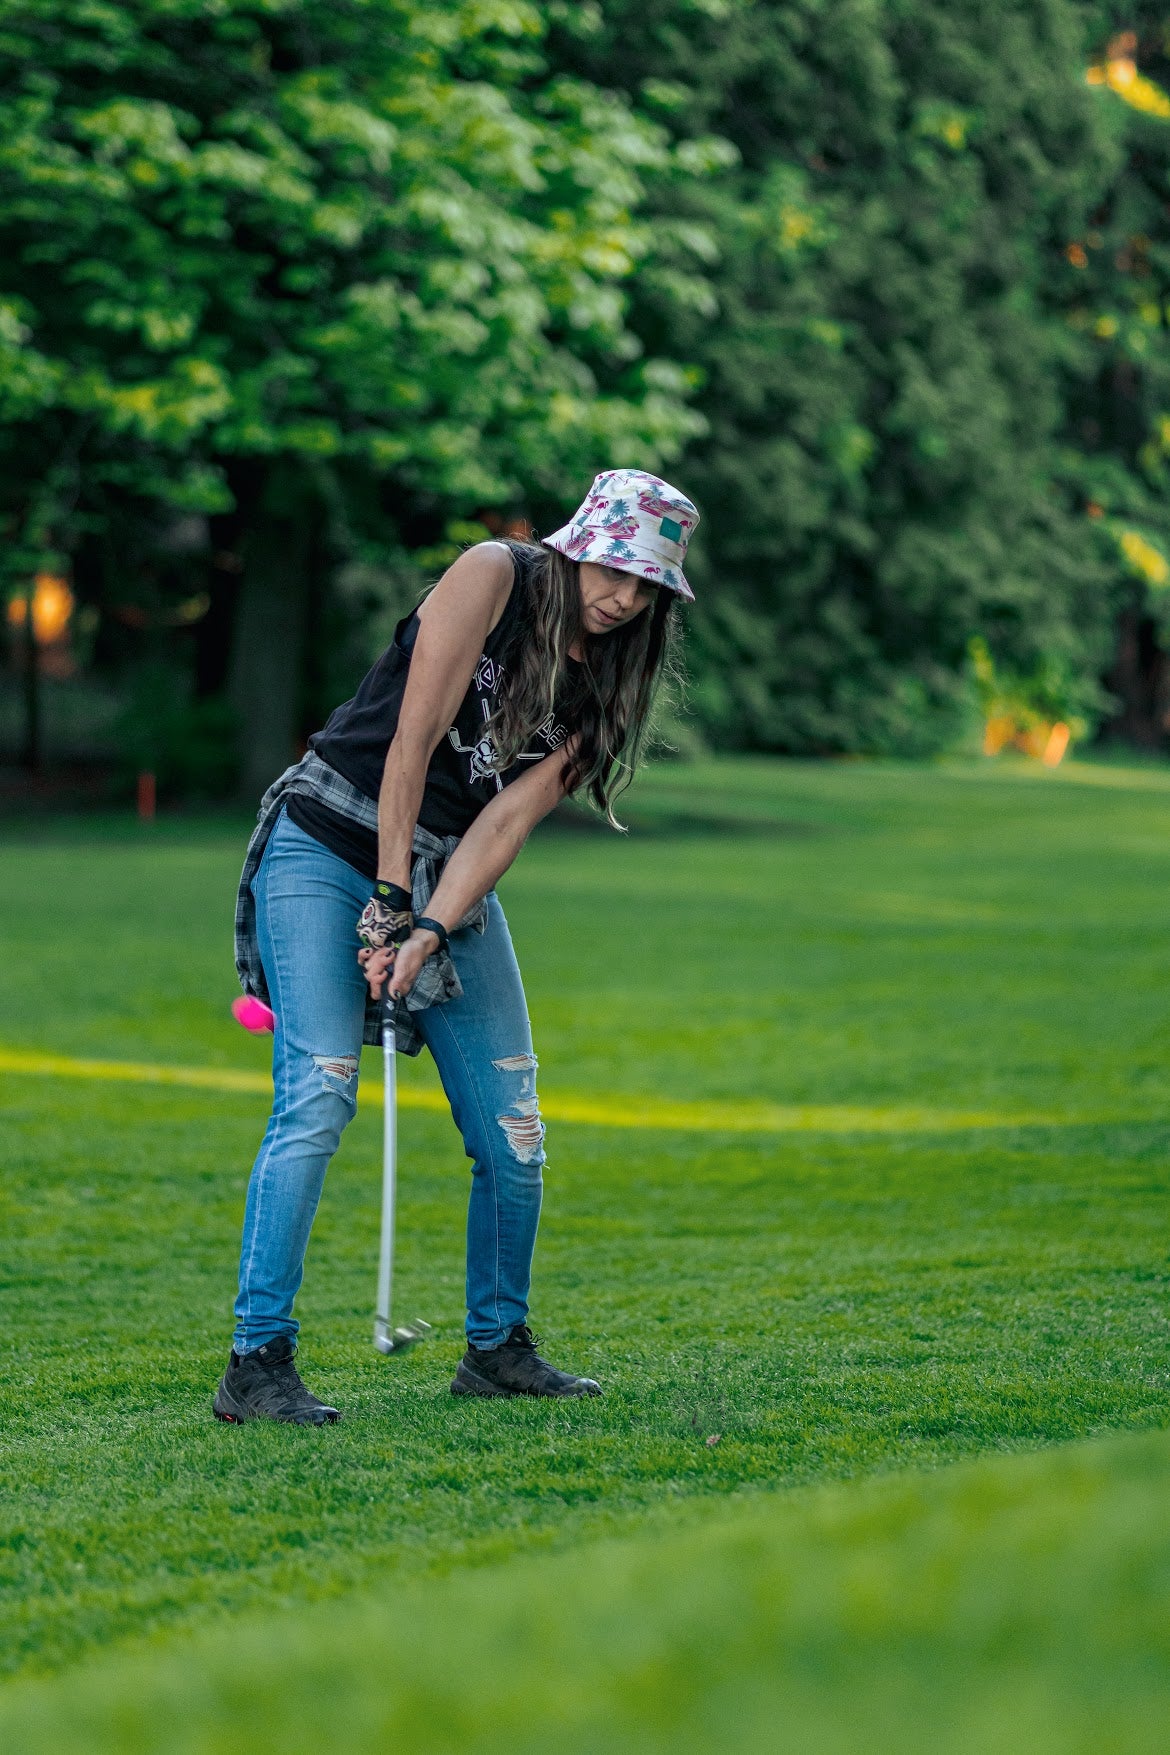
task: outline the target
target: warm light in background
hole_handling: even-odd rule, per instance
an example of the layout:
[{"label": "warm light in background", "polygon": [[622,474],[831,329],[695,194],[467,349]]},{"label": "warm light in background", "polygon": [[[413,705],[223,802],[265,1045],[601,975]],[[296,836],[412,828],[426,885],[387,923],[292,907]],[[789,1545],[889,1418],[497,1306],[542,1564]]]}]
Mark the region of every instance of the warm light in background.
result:
[{"label": "warm light in background", "polygon": [[988,718],[985,724],[983,746],[985,755],[994,756],[1010,748],[1038,759],[1047,767],[1059,766],[1069,748],[1071,740],[1071,727],[1063,721],[1052,723],[1040,721],[1030,725],[1025,725],[1017,715],[997,714]]},{"label": "warm light in background", "polygon": [[[48,573],[40,573],[35,577],[33,597],[33,626],[36,642],[40,645],[49,645],[61,639],[66,632],[74,607],[74,596],[65,580],[59,576]],[[24,627],[27,611],[27,598],[15,598],[7,605],[7,619],[12,627]]]},{"label": "warm light in background", "polygon": [[1137,47],[1137,33],[1125,32],[1111,41],[1104,61],[1087,69],[1086,78],[1089,84],[1107,86],[1133,108],[1163,120],[1170,119],[1170,96],[1152,81],[1139,73],[1134,58]]}]

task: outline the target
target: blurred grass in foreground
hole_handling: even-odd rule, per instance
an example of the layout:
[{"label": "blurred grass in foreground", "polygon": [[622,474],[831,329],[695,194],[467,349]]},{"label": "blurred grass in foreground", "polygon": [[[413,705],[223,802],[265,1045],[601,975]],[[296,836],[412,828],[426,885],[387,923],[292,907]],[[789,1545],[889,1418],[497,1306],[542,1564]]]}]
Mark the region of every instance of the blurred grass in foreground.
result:
[{"label": "blurred grass in foreground", "polygon": [[1157,1434],[769,1498],[654,1537],[578,1548],[236,1626],[164,1652],[113,1657],[52,1683],[17,1686],[0,1699],[0,1743],[22,1755],[254,1755],[263,1751],[314,1751],[325,1741],[354,1755],[399,1748],[417,1755],[591,1755],[595,1751],[792,1751],[804,1755],[922,1755],[1164,1751],[1170,1714],[1170,1438]]}]

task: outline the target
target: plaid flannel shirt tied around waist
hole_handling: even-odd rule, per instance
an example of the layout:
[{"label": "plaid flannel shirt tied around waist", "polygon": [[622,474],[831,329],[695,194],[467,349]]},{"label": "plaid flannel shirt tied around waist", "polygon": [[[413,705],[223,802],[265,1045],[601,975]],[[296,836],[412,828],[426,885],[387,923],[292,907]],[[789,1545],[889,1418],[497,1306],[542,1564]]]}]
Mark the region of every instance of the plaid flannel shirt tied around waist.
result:
[{"label": "plaid flannel shirt tied around waist", "polygon": [[[256,828],[249,842],[237,895],[235,922],[235,961],[243,992],[271,1004],[258,946],[255,903],[251,886],[285,800],[294,793],[308,794],[356,824],[377,833],[377,805],[311,750],[300,762],[288,768],[269,788],[261,800]],[[449,952],[437,951],[427,959],[404,1004],[399,1004],[396,1043],[401,1053],[418,1055],[423,1042],[412,1014],[461,996],[463,990]],[[460,841],[458,836],[440,837],[417,825],[413,837],[411,883],[414,915],[424,914],[445,866]],[[380,1005],[368,998],[362,1040],[375,1046],[381,1042]],[[473,929],[483,933],[487,922],[486,899],[477,903],[460,922],[457,930]]]}]

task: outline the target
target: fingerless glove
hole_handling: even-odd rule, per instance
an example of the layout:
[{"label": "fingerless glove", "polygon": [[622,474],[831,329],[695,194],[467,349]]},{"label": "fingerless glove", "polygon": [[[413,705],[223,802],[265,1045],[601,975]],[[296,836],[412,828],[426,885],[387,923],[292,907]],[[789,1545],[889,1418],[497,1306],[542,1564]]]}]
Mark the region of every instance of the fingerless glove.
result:
[{"label": "fingerless glove", "polygon": [[381,949],[402,944],[410,937],[413,925],[411,893],[401,886],[381,880],[376,880],[374,892],[359,918],[357,930],[360,939],[369,949]]}]

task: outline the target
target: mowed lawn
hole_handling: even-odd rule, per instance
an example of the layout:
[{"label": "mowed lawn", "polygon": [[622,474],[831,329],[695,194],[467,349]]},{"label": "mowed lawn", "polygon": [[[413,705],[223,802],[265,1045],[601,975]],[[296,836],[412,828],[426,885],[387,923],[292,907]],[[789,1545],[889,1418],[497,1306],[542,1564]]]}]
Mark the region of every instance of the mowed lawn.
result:
[{"label": "mowed lawn", "polygon": [[[455,1402],[446,1390],[460,1347],[465,1162],[449,1118],[414,1106],[402,1112],[401,1311],[435,1323],[435,1340],[400,1363],[379,1359],[369,1342],[378,1206],[380,1112],[367,1104],[348,1133],[326,1189],[300,1306],[305,1376],[347,1411],[328,1431],[217,1426],[209,1400],[226,1352],[245,1177],[267,1113],[263,1095],[0,1070],[4,1144],[0,1198],[0,1663],[7,1674],[57,1670],[110,1643],[471,1562],[492,1569],[528,1549],[675,1525],[684,1502],[728,1497],[1170,1423],[1170,931],[1170,774],[1154,769],[906,768],[729,761],[656,768],[632,795],[628,839],[583,828],[541,831],[501,889],[525,970],[548,1108],[590,1117],[552,1124],[533,1317],[554,1358],[602,1378],[605,1399],[568,1406]],[[103,819],[0,829],[0,1053],[262,1070],[265,1049],[232,1026],[231,910],[247,824]],[[422,1063],[405,1069],[409,1091],[434,1089]]]}]

